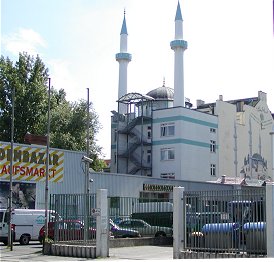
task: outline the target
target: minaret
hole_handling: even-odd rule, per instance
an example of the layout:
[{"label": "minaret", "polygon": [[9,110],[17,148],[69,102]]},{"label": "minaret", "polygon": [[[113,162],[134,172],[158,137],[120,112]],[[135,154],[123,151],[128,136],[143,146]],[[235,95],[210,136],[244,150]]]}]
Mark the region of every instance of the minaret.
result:
[{"label": "minaret", "polygon": [[179,0],[178,2],[177,9],[175,19],[175,40],[171,41],[170,45],[172,50],[174,50],[174,107],[181,106],[185,106],[184,89],[184,69],[183,60],[184,52],[187,48],[187,42],[183,40],[183,22],[180,5]]},{"label": "minaret", "polygon": [[[118,99],[127,94],[127,68],[128,64],[131,60],[131,54],[127,53],[127,40],[128,36],[126,23],[125,14],[125,10],[124,13],[124,17],[120,35],[120,53],[116,53],[116,59],[119,63],[119,76],[118,95]],[[126,106],[122,105],[120,105],[118,110],[120,114],[126,113]]]}]

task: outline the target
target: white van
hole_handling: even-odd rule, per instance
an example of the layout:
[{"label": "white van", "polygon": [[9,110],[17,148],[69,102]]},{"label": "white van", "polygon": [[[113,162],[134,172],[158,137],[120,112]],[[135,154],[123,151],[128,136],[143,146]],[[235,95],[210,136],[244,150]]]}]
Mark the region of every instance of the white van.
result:
[{"label": "white van", "polygon": [[[11,222],[13,227],[15,231],[15,236],[13,241],[19,241],[23,245],[28,245],[30,240],[38,240],[40,228],[45,224],[45,210],[29,209],[13,209],[11,216]],[[0,209],[0,241],[7,245],[8,241],[8,226],[9,218],[7,209]],[[54,215],[53,211],[49,211],[49,214]]]}]

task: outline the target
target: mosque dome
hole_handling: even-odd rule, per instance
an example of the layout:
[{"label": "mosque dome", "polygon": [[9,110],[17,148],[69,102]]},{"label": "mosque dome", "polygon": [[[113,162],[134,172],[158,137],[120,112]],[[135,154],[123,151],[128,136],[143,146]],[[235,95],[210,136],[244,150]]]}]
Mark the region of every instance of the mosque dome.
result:
[{"label": "mosque dome", "polygon": [[163,86],[158,88],[154,89],[147,93],[147,95],[155,99],[156,100],[174,100],[174,89],[170,88],[171,87],[166,87],[164,84]]}]

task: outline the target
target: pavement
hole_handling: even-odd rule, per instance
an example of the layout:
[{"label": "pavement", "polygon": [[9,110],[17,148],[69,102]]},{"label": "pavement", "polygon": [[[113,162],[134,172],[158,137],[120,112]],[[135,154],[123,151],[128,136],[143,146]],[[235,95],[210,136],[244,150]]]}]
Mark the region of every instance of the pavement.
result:
[{"label": "pavement", "polygon": [[[173,247],[169,246],[137,246],[133,247],[128,247],[110,248],[109,257],[105,258],[96,258],[96,260],[103,261],[116,261],[120,260],[127,261],[131,261],[135,260],[142,261],[157,261],[161,260],[168,261],[173,260]],[[29,245],[25,246],[20,245],[15,243],[12,251],[4,245],[0,244],[0,261],[7,262],[13,262],[21,261],[33,262],[31,261],[40,262],[51,261],[62,262],[60,261],[66,262],[94,260],[95,259],[82,258],[42,255],[42,244],[34,242]],[[233,258],[228,260],[229,262],[233,261],[242,262],[262,262],[260,261],[267,262],[274,261],[274,258],[237,258]],[[211,261],[220,261],[224,261],[224,259],[211,259]],[[183,259],[186,260],[193,262],[193,259]],[[203,261],[209,261],[209,259],[203,259]]]},{"label": "pavement", "polygon": [[[11,252],[9,247],[0,244],[0,261],[2,262],[13,261],[11,262],[24,261],[60,261],[58,262],[65,261],[67,262],[72,261],[86,261],[92,259],[82,258],[69,257],[57,256],[50,256],[42,254],[42,244],[34,242],[29,245],[25,246],[15,243]],[[110,261],[119,260],[167,260],[172,260],[173,256],[173,247],[169,246],[136,246],[134,247],[128,247],[110,248],[109,257],[105,258],[98,258],[95,260],[112,260]]]}]

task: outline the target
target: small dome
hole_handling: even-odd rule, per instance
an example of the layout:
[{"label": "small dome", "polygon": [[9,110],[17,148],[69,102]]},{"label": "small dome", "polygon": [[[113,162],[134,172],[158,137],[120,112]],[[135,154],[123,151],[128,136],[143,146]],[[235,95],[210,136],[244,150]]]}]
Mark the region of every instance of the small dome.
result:
[{"label": "small dome", "polygon": [[147,95],[152,97],[156,100],[174,100],[174,90],[172,88],[163,86],[155,89],[154,89],[147,93]]}]

